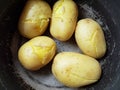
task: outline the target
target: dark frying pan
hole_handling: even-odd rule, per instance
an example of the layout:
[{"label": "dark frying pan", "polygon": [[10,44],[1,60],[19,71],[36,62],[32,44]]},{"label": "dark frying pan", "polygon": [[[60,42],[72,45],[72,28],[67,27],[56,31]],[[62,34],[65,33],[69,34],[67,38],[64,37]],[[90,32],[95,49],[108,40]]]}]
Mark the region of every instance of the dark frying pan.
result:
[{"label": "dark frying pan", "polygon": [[[45,67],[40,70],[35,72],[31,72],[24,69],[20,64],[17,58],[17,51],[21,44],[28,40],[19,35],[17,26],[19,17],[22,10],[26,1],[27,0],[0,0],[0,90],[32,90],[36,89],[37,90],[120,90],[120,9],[120,1],[118,0],[75,0],[76,4],[78,5],[79,11],[79,19],[89,17],[94,19],[100,23],[104,31],[106,40],[107,42],[107,52],[105,56],[101,59],[99,60],[103,70],[102,76],[100,80],[96,83],[85,87],[79,88],[70,88],[66,87],[58,82],[53,76],[51,73],[51,63],[50,63]],[[68,50],[73,50],[77,51],[78,50],[73,37],[70,40],[65,43],[62,43],[58,41],[57,44],[59,45],[58,50],[59,51],[68,51],[67,47],[72,47],[72,48]],[[52,6],[56,0],[47,0],[48,3]],[[45,34],[49,35],[49,27],[47,31]]]}]

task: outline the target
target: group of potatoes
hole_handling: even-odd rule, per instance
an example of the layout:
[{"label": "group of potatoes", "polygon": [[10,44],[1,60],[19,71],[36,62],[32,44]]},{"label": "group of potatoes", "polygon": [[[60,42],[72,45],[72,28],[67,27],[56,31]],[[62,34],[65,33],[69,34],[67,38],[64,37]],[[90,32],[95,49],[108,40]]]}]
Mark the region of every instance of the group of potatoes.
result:
[{"label": "group of potatoes", "polygon": [[[78,13],[78,9],[76,3],[72,0],[57,0],[53,7],[53,11],[52,12],[51,8],[48,3],[43,0],[28,0],[21,15],[19,22],[19,28],[18,26],[21,35],[27,38],[31,39],[21,46],[18,52],[18,57],[21,63],[26,69],[31,70],[33,71],[38,70],[47,64],[52,60],[53,60],[52,68],[52,72],[56,79],[65,85],[69,87],[79,87],[91,84],[99,80],[102,71],[99,62],[95,59],[101,58],[103,57],[106,51],[106,44],[104,34],[101,27],[100,26],[97,22],[89,18],[84,19],[80,20],[77,22]],[[71,38],[71,37],[75,31],[75,39],[78,45],[78,46],[84,54],[82,54],[75,52],[61,52],[56,55],[57,46],[56,45],[55,41],[51,38],[47,36],[39,36],[44,33],[48,26],[48,25],[50,21],[50,34],[55,38],[61,41],[66,41]]]}]

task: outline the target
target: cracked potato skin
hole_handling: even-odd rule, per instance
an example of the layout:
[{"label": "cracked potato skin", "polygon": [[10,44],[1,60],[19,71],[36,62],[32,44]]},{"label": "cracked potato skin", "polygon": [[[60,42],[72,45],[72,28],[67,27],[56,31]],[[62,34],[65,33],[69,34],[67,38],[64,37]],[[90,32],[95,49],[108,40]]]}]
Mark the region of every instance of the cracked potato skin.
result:
[{"label": "cracked potato skin", "polygon": [[28,41],[21,46],[18,52],[18,57],[20,62],[23,66],[25,68],[32,71],[38,70],[50,62],[54,56],[56,52],[56,43],[50,38],[46,36],[38,36]]},{"label": "cracked potato skin", "polygon": [[95,58],[101,58],[105,55],[106,49],[106,44],[104,34],[101,27],[97,22],[92,19],[88,18],[80,20],[79,20],[77,24],[77,26],[75,32],[75,38],[77,43],[79,47],[83,52],[85,54]]},{"label": "cracked potato skin", "polygon": [[78,9],[76,3],[72,0],[59,0],[54,4],[53,9],[52,17],[50,27],[50,32],[52,36],[61,41],[67,41],[73,34],[76,26],[78,14]]},{"label": "cracked potato skin", "polygon": [[48,25],[51,17],[52,13],[51,9],[48,3],[42,0],[28,0],[23,10],[19,20],[18,27],[19,31],[21,34],[23,36],[30,39],[36,36],[41,35],[44,33],[47,28]]},{"label": "cracked potato skin", "polygon": [[93,58],[86,55],[80,54],[81,53],[69,52],[64,52],[57,54],[55,57],[53,61],[52,67],[52,71],[53,75],[57,78],[56,79],[65,85],[69,87],[80,87],[91,84],[99,80],[99,79],[101,75],[101,66],[97,60]]}]

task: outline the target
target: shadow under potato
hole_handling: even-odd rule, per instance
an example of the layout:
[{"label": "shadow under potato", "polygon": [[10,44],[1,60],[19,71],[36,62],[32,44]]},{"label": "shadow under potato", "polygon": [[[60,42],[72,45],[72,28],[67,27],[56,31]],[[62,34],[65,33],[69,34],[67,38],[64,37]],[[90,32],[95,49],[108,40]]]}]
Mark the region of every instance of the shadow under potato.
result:
[{"label": "shadow under potato", "polygon": [[[116,10],[119,9],[120,5],[120,1],[116,0],[116,2],[113,2],[113,0],[105,0],[107,1],[101,0],[74,0],[76,3],[78,7],[79,11],[79,15],[78,20],[84,18],[88,18],[86,17],[92,18],[95,20],[102,26],[107,44],[107,51],[105,56],[99,60],[100,63],[102,67],[102,74],[101,78],[98,82],[88,86],[80,88],[70,88],[66,87],[57,81],[54,77],[51,72],[51,66],[52,62],[51,62],[46,66],[42,68],[38,71],[32,72],[27,70],[22,67],[18,60],[17,53],[18,50],[21,45],[28,40],[23,37],[19,34],[17,26],[20,14],[25,4],[26,0],[3,0],[5,1],[0,1],[0,49],[0,90],[30,90],[34,89],[39,90],[82,90],[119,90],[120,88],[120,84],[119,86],[120,80],[120,50],[119,52],[120,46],[120,35],[120,20],[116,17],[120,15],[120,11]],[[71,39],[66,42],[61,42],[55,39],[54,40],[56,41],[58,50],[57,52],[66,51],[70,51],[81,52],[78,48],[75,41],[74,40],[74,34]],[[46,0],[51,6],[52,8],[52,5],[58,0]],[[49,26],[44,35],[48,35],[51,37],[49,33]]]}]

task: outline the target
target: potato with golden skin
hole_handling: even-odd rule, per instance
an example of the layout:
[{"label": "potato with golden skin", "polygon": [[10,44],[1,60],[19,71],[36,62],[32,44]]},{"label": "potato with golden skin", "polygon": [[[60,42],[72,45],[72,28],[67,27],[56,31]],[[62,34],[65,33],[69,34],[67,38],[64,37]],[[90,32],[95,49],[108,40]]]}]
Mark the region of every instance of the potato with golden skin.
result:
[{"label": "potato with golden skin", "polygon": [[92,19],[88,18],[84,19],[78,21],[75,33],[75,38],[77,43],[79,47],[83,52],[85,54],[95,58],[101,58],[105,55],[106,49],[106,43],[105,39],[104,34],[101,27],[97,22]]},{"label": "potato with golden skin", "polygon": [[101,75],[101,67],[98,61],[95,59],[86,55],[81,54],[73,52],[64,52],[57,54],[54,59],[52,66],[52,72],[54,76],[55,76],[57,80],[64,84],[65,86],[72,87],[79,87],[87,85],[94,83],[98,81]]},{"label": "potato with golden skin", "polygon": [[48,26],[52,13],[51,9],[48,3],[42,0],[28,0],[24,8],[19,20],[18,27],[19,31],[21,34],[23,36],[27,38],[32,38],[36,36],[42,35],[44,33]]},{"label": "potato with golden skin", "polygon": [[51,18],[50,32],[52,36],[61,41],[67,41],[73,34],[76,26],[78,14],[78,11],[76,3],[72,0],[59,0],[54,4],[53,8],[52,19]]},{"label": "potato with golden skin", "polygon": [[38,70],[50,62],[55,54],[56,50],[56,43],[50,38],[46,36],[38,36],[36,37],[35,37],[32,39],[28,41],[20,47],[19,51],[18,52],[18,57],[20,62],[26,69],[34,71],[34,70]]}]

